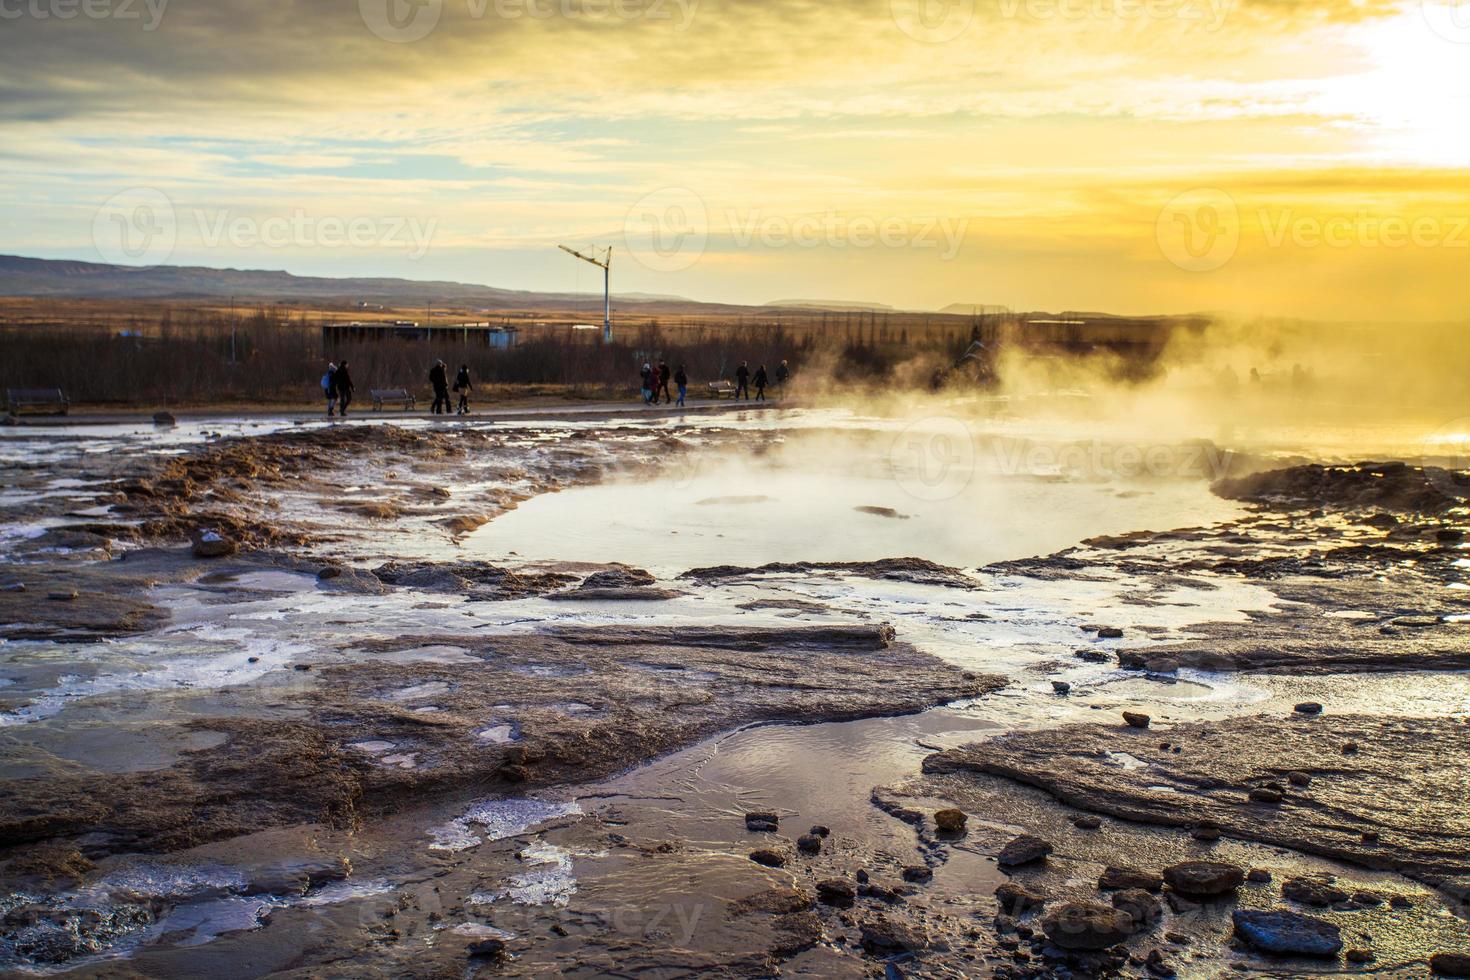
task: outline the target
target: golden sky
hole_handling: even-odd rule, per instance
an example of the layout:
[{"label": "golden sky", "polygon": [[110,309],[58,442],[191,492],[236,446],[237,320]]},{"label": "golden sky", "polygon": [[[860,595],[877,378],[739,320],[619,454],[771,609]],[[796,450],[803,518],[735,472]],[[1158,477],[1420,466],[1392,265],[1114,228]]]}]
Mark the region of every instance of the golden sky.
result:
[{"label": "golden sky", "polygon": [[1470,234],[1470,1],[1095,0],[0,0],[0,155],[13,178],[0,191],[0,251],[49,257],[287,269],[298,274],[399,276],[550,290],[594,289],[593,273],[551,246],[614,246],[614,289],[753,303],[793,298],[880,302],[913,309],[985,302],[1026,309],[1174,312],[1201,310],[1359,320],[1464,320]]}]

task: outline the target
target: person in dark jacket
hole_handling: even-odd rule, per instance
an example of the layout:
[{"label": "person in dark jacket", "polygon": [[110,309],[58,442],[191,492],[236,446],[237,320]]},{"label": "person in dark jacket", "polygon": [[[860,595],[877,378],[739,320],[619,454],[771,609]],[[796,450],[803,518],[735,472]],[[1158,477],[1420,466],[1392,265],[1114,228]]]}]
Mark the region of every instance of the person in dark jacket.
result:
[{"label": "person in dark jacket", "polygon": [[462,364],[458,372],[452,389],[459,394],[459,399],[457,413],[461,415],[469,414],[469,394],[472,389],[468,364]]},{"label": "person in dark jacket", "polygon": [[787,360],[783,359],[775,370],[775,381],[778,392],[778,397],[784,398],[786,387],[791,375],[791,372]]},{"label": "person in dark jacket", "polygon": [[450,400],[446,366],[442,360],[437,360],[429,373],[429,380],[434,392],[434,400],[431,410],[432,414],[444,414],[450,412]]},{"label": "person in dark jacket", "polygon": [[748,366],[748,362],[742,361],[736,372],[736,378],[737,386],[735,394],[736,399],[743,397],[749,401],[749,386],[750,372]]},{"label": "person in dark jacket", "polygon": [[684,365],[680,364],[674,374],[674,380],[678,393],[677,405],[681,407],[685,407],[685,402],[687,390],[688,380]]},{"label": "person in dark jacket", "polygon": [[754,375],[753,381],[756,391],[756,401],[765,401],[765,392],[768,382],[768,377],[766,369],[764,365],[760,365]]},{"label": "person in dark jacket", "polygon": [[355,390],[348,368],[348,362],[343,360],[333,375],[333,384],[337,392],[338,404],[338,414],[344,418],[347,414],[349,405]]},{"label": "person in dark jacket", "polygon": [[673,402],[673,397],[670,391],[670,382],[672,378],[672,372],[667,362],[662,360],[658,364],[659,380],[659,386],[666,404]]}]

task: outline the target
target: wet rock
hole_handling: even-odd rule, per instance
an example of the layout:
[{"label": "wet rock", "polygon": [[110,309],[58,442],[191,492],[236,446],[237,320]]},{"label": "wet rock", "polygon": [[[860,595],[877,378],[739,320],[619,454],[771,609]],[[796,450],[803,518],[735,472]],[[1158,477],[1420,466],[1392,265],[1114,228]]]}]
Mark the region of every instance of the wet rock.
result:
[{"label": "wet rock", "polygon": [[1156,657],[1146,662],[1145,668],[1149,673],[1164,674],[1173,674],[1178,672],[1180,665],[1176,659],[1168,657]]},{"label": "wet rock", "polygon": [[192,542],[191,553],[198,558],[216,558],[225,557],[235,554],[238,550],[238,545],[233,541],[226,538],[216,531],[207,529],[196,534]]},{"label": "wet rock", "polygon": [[1444,976],[1463,978],[1470,977],[1470,954],[1451,952],[1440,952],[1433,955],[1430,959],[1431,970],[1436,974]]},{"label": "wet rock", "polygon": [[1054,849],[1049,842],[1030,834],[1024,834],[1015,838],[1005,845],[997,858],[998,865],[1002,867],[1015,867],[1045,859]]},{"label": "wet rock", "polygon": [[1175,891],[1185,896],[1207,898],[1234,892],[1244,881],[1244,873],[1237,866],[1223,862],[1205,861],[1186,861],[1163,869],[1163,880]]},{"label": "wet rock", "polygon": [[153,414],[152,419],[153,423],[157,426],[164,427],[171,427],[176,425],[176,419],[174,415],[167,411],[160,411]]},{"label": "wet rock", "polygon": [[854,903],[857,892],[853,884],[843,879],[837,878],[819,880],[816,884],[818,900],[824,904],[837,907],[849,907]]},{"label": "wet rock", "polygon": [[997,887],[995,894],[1002,910],[1013,916],[1018,916],[1030,910],[1042,907],[1046,901],[1045,897],[1013,882],[1006,882]]},{"label": "wet rock", "polygon": [[814,825],[809,828],[808,834],[824,839],[830,836],[830,829],[823,825]]},{"label": "wet rock", "polygon": [[899,953],[909,953],[921,951],[928,946],[928,936],[921,927],[908,925],[881,916],[860,923],[861,944],[864,950],[874,955],[887,956]]},{"label": "wet rock", "polygon": [[1324,876],[1300,876],[1284,880],[1281,886],[1281,892],[1284,898],[1304,904],[1325,907],[1349,900],[1349,894],[1334,884],[1331,878]]},{"label": "wet rock", "polygon": [[1371,962],[1376,958],[1372,950],[1361,948],[1353,948],[1345,951],[1344,956],[1345,960],[1351,963],[1360,964]]},{"label": "wet rock", "polygon": [[1343,948],[1339,928],[1327,921],[1288,911],[1270,911],[1249,909],[1237,909],[1232,914],[1236,935],[1252,947],[1263,952],[1280,955],[1334,956]]},{"label": "wet rock", "polygon": [[68,602],[75,601],[79,596],[78,592],[72,588],[67,590],[56,590],[52,591],[47,594],[47,599],[51,601]]},{"label": "wet rock", "polygon": [[1070,692],[1072,686],[1069,682],[1054,680],[1050,683],[1055,694],[1066,694]]},{"label": "wet rock", "polygon": [[1414,902],[1406,896],[1399,895],[1390,896],[1389,903],[1392,908],[1399,909],[1404,909],[1413,908]]},{"label": "wet rock", "polygon": [[579,589],[616,589],[639,588],[653,585],[657,581],[654,575],[642,569],[623,566],[597,572],[590,575],[581,582]]},{"label": "wet rock", "polygon": [[749,859],[756,863],[767,867],[778,868],[784,867],[787,862],[786,856],[780,852],[772,849],[757,849],[749,854]]},{"label": "wet rock", "polygon": [[816,855],[820,853],[822,849],[822,838],[809,834],[800,836],[796,842],[797,850],[806,855]]},{"label": "wet rock", "polygon": [[1109,659],[1108,655],[1098,650],[1088,649],[1079,649],[1074,651],[1075,656],[1085,661],[1095,663],[1106,663]]},{"label": "wet rock", "polygon": [[1148,728],[1151,722],[1150,716],[1144,713],[1129,711],[1123,711],[1123,718],[1126,724],[1130,727],[1140,729],[1144,729]]},{"label": "wet rock", "polygon": [[1321,505],[1362,512],[1381,509],[1403,513],[1435,514],[1462,505],[1467,495],[1451,471],[1436,467],[1419,467],[1395,463],[1361,463],[1345,466],[1304,465],[1259,472],[1242,477],[1222,479],[1211,486],[1213,492],[1227,499],[1252,501],[1278,507],[1301,507]]},{"label": "wet rock", "polygon": [[1272,881],[1272,873],[1264,869],[1254,868],[1247,873],[1247,881],[1254,883],[1268,883]]},{"label": "wet rock", "polygon": [[1167,980],[1176,976],[1177,972],[1172,966],[1168,964],[1161,950],[1154,948],[1145,959],[1145,969],[1152,976]]},{"label": "wet rock", "polygon": [[912,883],[925,883],[930,881],[933,876],[932,870],[926,866],[907,866],[902,869],[901,876],[904,881]]},{"label": "wet rock", "polygon": [[1287,773],[1287,780],[1291,785],[1299,787],[1305,787],[1310,785],[1311,781],[1311,776],[1305,772],[1297,771],[1292,771]]},{"label": "wet rock", "polygon": [[941,832],[954,834],[965,832],[967,820],[966,813],[958,809],[950,808],[934,812],[934,820],[936,828]]},{"label": "wet rock", "polygon": [[1110,866],[1103,871],[1098,881],[1098,888],[1104,890],[1139,889],[1147,891],[1159,891],[1163,885],[1163,877],[1157,873],[1135,869]]},{"label": "wet rock", "polygon": [[1122,628],[1112,627],[1102,627],[1097,630],[1097,636],[1101,639],[1115,639],[1120,638],[1124,635]]},{"label": "wet rock", "polygon": [[1298,713],[1310,715],[1316,715],[1322,713],[1323,709],[1323,705],[1315,702],[1305,702],[1294,705],[1294,711]]},{"label": "wet rock", "polygon": [[505,941],[497,938],[489,938],[471,943],[467,949],[467,956],[472,959],[495,961],[504,961],[507,957],[507,949]]},{"label": "wet rock", "polygon": [[1283,793],[1277,790],[1263,787],[1258,787],[1250,790],[1248,794],[1249,800],[1253,802],[1273,805],[1282,803],[1283,797]]},{"label": "wet rock", "polygon": [[1158,900],[1147,890],[1140,888],[1129,888],[1115,892],[1111,897],[1111,902],[1114,907],[1126,912],[1132,917],[1135,931],[1140,931],[1154,927],[1162,918],[1162,909]]},{"label": "wet rock", "polygon": [[1091,814],[1079,816],[1072,821],[1074,827],[1085,830],[1096,830],[1100,828],[1102,824],[1101,818]]},{"label": "wet rock", "polygon": [[1359,890],[1352,894],[1351,901],[1357,906],[1370,908],[1380,906],[1385,903],[1384,897],[1376,892],[1368,890]]},{"label": "wet rock", "polygon": [[343,569],[339,566],[329,565],[324,567],[318,572],[317,577],[319,581],[326,581],[340,577],[343,573]]},{"label": "wet rock", "polygon": [[1059,948],[1070,950],[1101,950],[1127,940],[1134,930],[1134,920],[1128,912],[1096,903],[1086,902],[1068,902],[1048,914],[1043,921],[1043,929],[1048,939]]},{"label": "wet rock", "polygon": [[745,823],[747,831],[758,832],[774,832],[778,831],[779,819],[778,815],[772,812],[759,811],[745,814]]}]

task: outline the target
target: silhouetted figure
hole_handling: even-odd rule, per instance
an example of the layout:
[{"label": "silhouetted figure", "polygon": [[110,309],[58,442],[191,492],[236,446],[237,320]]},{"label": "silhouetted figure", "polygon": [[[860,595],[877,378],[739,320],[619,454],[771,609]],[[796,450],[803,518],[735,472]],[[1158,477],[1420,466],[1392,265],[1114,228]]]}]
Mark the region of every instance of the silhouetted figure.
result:
[{"label": "silhouetted figure", "polygon": [[355,388],[350,376],[348,363],[345,359],[337,368],[333,376],[333,382],[337,393],[338,413],[342,418],[348,414],[348,407],[352,399]]},{"label": "silhouetted figure", "polygon": [[778,393],[778,397],[784,397],[785,389],[791,375],[791,372],[787,360],[783,359],[776,368],[774,377]]},{"label": "silhouetted figure", "polygon": [[756,401],[765,401],[765,390],[768,383],[768,378],[766,369],[764,365],[760,365],[756,370],[753,381],[756,391]]},{"label": "silhouetted figure", "polygon": [[645,362],[641,369],[641,391],[642,399],[645,404],[650,404],[654,396],[654,371],[652,367],[649,363]]},{"label": "silhouetted figure", "polygon": [[669,403],[673,401],[669,386],[672,375],[669,365],[666,361],[661,360],[658,366],[658,385],[664,399],[665,404]]},{"label": "silhouetted figure", "polygon": [[432,414],[447,414],[450,410],[449,384],[447,377],[446,364],[441,360],[437,360],[429,373],[429,380],[434,391],[434,401],[431,410]]},{"label": "silhouetted figure", "polygon": [[735,398],[739,399],[743,396],[745,400],[749,400],[749,385],[750,373],[747,362],[743,361],[736,372],[736,387]]},{"label": "silhouetted figure", "polygon": [[680,407],[685,407],[686,396],[688,383],[688,378],[684,367],[681,363],[678,367],[674,375],[674,380],[678,393],[677,405]]},{"label": "silhouetted figure", "polygon": [[462,364],[457,374],[453,388],[459,395],[457,414],[469,414],[469,394],[472,389],[468,364]]},{"label": "silhouetted figure", "polygon": [[321,379],[321,384],[327,404],[327,417],[333,417],[337,395],[335,380],[335,374],[338,367],[333,363],[329,362],[326,371]]}]

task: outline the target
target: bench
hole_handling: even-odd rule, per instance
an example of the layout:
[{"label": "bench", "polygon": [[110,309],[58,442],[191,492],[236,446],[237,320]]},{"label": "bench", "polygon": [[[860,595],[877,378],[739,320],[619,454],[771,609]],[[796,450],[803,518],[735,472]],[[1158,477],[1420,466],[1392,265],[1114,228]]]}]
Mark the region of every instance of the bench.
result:
[{"label": "bench", "polygon": [[736,385],[728,380],[722,379],[721,380],[708,383],[708,388],[712,396],[716,398],[726,394],[733,396],[737,393],[737,389]]},{"label": "bench", "polygon": [[416,404],[415,396],[402,387],[395,389],[371,389],[371,397],[374,411],[381,410],[385,402],[400,404],[404,410],[413,410]]},{"label": "bench", "polygon": [[25,409],[45,410],[50,414],[67,415],[69,407],[69,401],[60,388],[47,389],[7,389],[6,393],[9,413],[18,414]]}]

